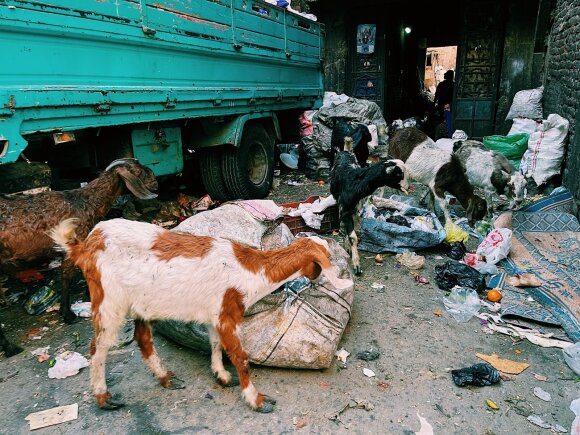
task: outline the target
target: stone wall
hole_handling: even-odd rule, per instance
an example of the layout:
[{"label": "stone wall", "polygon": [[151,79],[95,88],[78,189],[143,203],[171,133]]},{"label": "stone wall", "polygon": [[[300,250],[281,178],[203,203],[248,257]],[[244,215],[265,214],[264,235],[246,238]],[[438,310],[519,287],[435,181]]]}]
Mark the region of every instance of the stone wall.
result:
[{"label": "stone wall", "polygon": [[545,71],[546,77],[544,96],[544,119],[551,113],[557,113],[570,121],[570,126],[567,150],[564,165],[564,185],[574,193],[576,199],[580,201],[580,141],[577,127],[580,122],[580,2],[576,0],[557,0],[554,11],[552,28],[549,37]]}]

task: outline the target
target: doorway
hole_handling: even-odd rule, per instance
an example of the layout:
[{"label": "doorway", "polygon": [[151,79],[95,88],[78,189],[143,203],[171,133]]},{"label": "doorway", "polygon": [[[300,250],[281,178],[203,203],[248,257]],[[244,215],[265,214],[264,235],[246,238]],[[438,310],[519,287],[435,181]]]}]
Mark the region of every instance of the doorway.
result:
[{"label": "doorway", "polygon": [[428,47],[426,50],[425,69],[424,78],[424,88],[431,96],[433,100],[438,83],[444,80],[444,75],[446,71],[451,70],[455,72],[456,68],[457,54],[457,46],[447,46],[443,47]]}]

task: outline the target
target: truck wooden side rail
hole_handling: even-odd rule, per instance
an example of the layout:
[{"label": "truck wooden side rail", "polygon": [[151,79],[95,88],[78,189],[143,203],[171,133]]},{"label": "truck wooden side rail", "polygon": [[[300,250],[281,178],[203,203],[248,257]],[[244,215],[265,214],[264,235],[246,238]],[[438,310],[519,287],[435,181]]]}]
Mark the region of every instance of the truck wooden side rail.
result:
[{"label": "truck wooden side rail", "polygon": [[179,173],[183,168],[184,154],[198,153],[202,178],[209,193],[218,199],[265,197],[272,184],[274,142],[281,139],[281,120],[320,105],[323,93],[322,59],[323,29],[320,24],[259,0],[45,0],[0,0],[0,49],[5,65],[0,72],[0,164],[16,162],[23,152],[28,159],[48,160],[52,164],[103,167],[113,158],[131,155],[152,168],[158,176]]}]

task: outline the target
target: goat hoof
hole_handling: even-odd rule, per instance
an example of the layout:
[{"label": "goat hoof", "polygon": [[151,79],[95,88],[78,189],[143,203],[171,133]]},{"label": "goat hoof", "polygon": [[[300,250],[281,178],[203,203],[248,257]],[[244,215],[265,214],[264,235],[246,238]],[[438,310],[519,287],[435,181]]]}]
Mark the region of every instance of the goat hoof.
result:
[{"label": "goat hoof", "polygon": [[273,403],[265,398],[264,401],[261,406],[257,407],[254,411],[261,413],[269,413],[273,412],[275,403],[275,399]]},{"label": "goat hoof", "polygon": [[77,315],[76,315],[70,310],[66,310],[68,311],[61,311],[61,314],[65,322],[65,323],[70,324],[76,323],[79,319]]},{"label": "goat hoof", "polygon": [[217,380],[217,381],[221,386],[226,387],[230,387],[239,386],[239,378],[235,376],[231,376],[231,378],[229,382],[226,382],[218,377]]},{"label": "goat hoof", "polygon": [[8,343],[4,345],[4,352],[6,357],[10,357],[18,354],[22,352],[23,350],[24,349],[16,345],[9,343]]},{"label": "goat hoof", "polygon": [[360,266],[354,266],[353,269],[354,273],[356,276],[360,276],[362,274],[362,270]]},{"label": "goat hoof", "polygon": [[185,382],[182,380],[176,377],[175,376],[172,372],[168,372],[168,374],[165,378],[161,379],[161,383],[163,387],[172,390],[180,389],[184,389],[185,387]]},{"label": "goat hoof", "polygon": [[119,395],[110,396],[109,394],[109,397],[101,404],[99,404],[99,408],[103,409],[104,410],[115,410],[121,408],[125,406],[125,404],[121,399]]}]

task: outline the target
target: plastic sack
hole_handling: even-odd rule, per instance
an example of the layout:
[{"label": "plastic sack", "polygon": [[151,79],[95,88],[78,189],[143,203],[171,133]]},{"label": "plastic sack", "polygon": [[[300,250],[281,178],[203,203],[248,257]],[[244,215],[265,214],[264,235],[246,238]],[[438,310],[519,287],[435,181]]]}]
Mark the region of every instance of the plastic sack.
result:
[{"label": "plastic sack", "polygon": [[562,349],[563,354],[565,360],[568,365],[576,374],[580,376],[580,342],[577,342],[572,346]]},{"label": "plastic sack", "polygon": [[556,114],[550,114],[547,120],[543,121],[541,127],[535,132],[530,135],[527,144],[527,150],[523,156],[521,163],[521,167],[522,171],[526,177],[533,178],[537,185],[543,184],[551,177],[560,173],[565,151],[565,140],[568,133],[569,125],[569,121],[562,117]]},{"label": "plastic sack", "polygon": [[486,287],[485,279],[483,275],[471,267],[453,260],[450,260],[443,264],[435,266],[436,276],[436,284],[443,290],[451,290],[454,286],[468,287],[475,290],[479,293],[483,292]]},{"label": "plastic sack", "polygon": [[56,361],[54,365],[48,369],[48,377],[51,378],[61,379],[75,375],[83,368],[88,366],[89,364],[88,360],[82,355],[76,352],[70,351],[66,351],[56,356]]},{"label": "plastic sack", "polygon": [[506,117],[506,120],[517,118],[526,118],[535,120],[539,120],[543,119],[542,101],[544,87],[542,86],[537,88],[518,91],[514,96],[510,109]]},{"label": "plastic sack", "polygon": [[500,375],[497,369],[486,363],[479,363],[472,366],[460,369],[456,369],[451,371],[453,381],[456,385],[461,387],[466,385],[487,386],[494,384],[500,381]]},{"label": "plastic sack", "polygon": [[532,119],[522,118],[515,118],[511,128],[507,135],[513,135],[521,133],[525,133],[530,134],[536,131],[539,126],[541,126],[541,122]]},{"label": "plastic sack", "polygon": [[449,245],[449,249],[446,255],[450,258],[451,258],[458,261],[462,259],[466,253],[467,252],[467,248],[465,246],[463,242],[456,242],[458,243],[453,243]]},{"label": "plastic sack", "polygon": [[392,252],[397,253],[403,253],[407,251],[415,251],[439,245],[445,239],[445,231],[434,213],[428,210],[414,207],[394,200],[372,196],[372,204],[379,208],[397,211],[399,216],[413,220],[417,217],[425,217],[434,227],[429,232],[424,225],[413,225],[405,226],[371,217],[362,218],[358,249],[374,253]]},{"label": "plastic sack", "polygon": [[519,133],[519,134],[504,136],[501,135],[483,136],[483,142],[486,148],[504,155],[514,166],[516,170],[519,170],[522,157],[528,148],[528,140],[530,135],[526,133]]},{"label": "plastic sack", "polygon": [[478,313],[481,307],[481,303],[476,291],[470,288],[455,286],[452,290],[449,296],[442,298],[447,311],[452,315],[457,322],[463,323],[468,321],[477,313]]},{"label": "plastic sack", "polygon": [[489,233],[478,247],[476,251],[476,254],[483,256],[487,264],[496,264],[501,260],[508,257],[512,242],[511,244],[512,230],[505,228],[496,228]]},{"label": "plastic sack", "polygon": [[445,223],[445,230],[446,234],[445,241],[451,244],[460,242],[463,243],[467,242],[469,238],[469,234],[458,226],[458,225],[450,221]]}]

